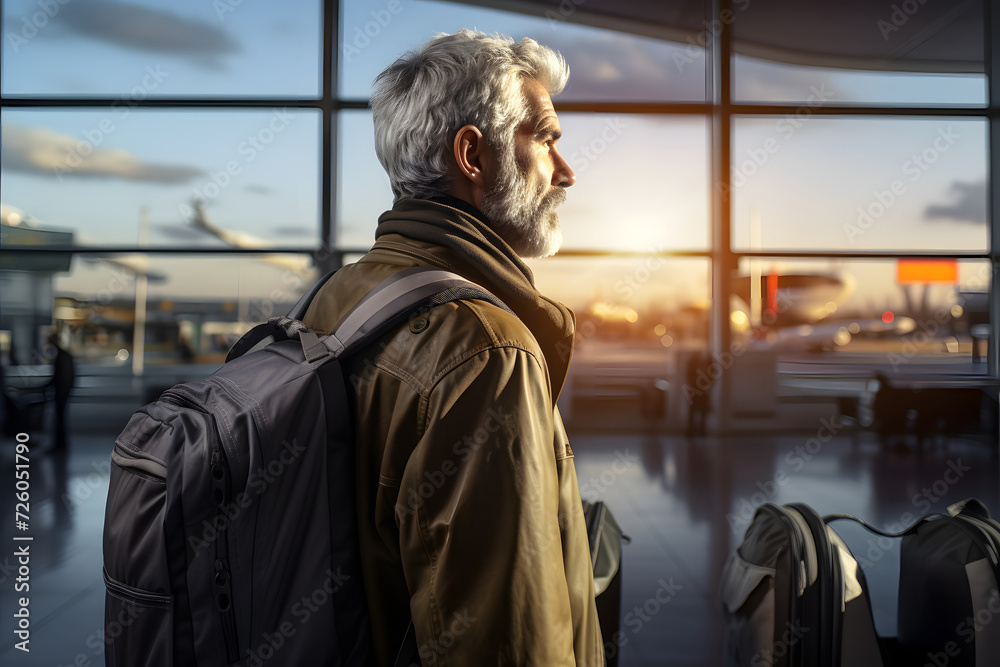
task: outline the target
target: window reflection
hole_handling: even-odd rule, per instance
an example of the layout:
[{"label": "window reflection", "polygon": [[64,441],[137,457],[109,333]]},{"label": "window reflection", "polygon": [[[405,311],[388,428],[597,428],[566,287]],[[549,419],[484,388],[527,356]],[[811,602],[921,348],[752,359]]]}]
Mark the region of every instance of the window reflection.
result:
[{"label": "window reflection", "polygon": [[529,261],[539,291],[568,305],[576,312],[576,333],[571,372],[558,403],[568,422],[580,427],[632,429],[653,424],[677,429],[681,415],[687,415],[688,403],[684,391],[688,361],[697,352],[705,350],[708,344],[710,265],[708,259],[670,257],[651,252],[624,257],[556,257]]},{"label": "window reflection", "polygon": [[[286,312],[317,277],[308,255],[270,254],[214,258],[208,263],[204,257],[124,254],[82,254],[61,256],[68,261],[61,268],[23,256],[16,271],[0,271],[5,294],[37,295],[3,311],[1,329],[14,333],[14,347],[25,352],[41,348],[40,342],[52,325],[70,332],[70,349],[79,362],[105,368],[131,367],[137,352],[135,333],[144,311],[144,365],[155,366],[193,363],[220,364],[233,342],[253,325]],[[135,298],[146,293],[142,304]]]},{"label": "window reflection", "polygon": [[740,249],[956,250],[985,251],[988,240],[986,217],[986,120],[950,118],[833,118],[811,115],[807,110],[800,114],[761,118],[737,117],[734,127],[730,198],[732,205],[734,246]]},{"label": "window reflection", "polygon": [[822,103],[837,106],[865,105],[932,106],[987,105],[987,78],[982,72],[927,72],[854,70],[841,68],[795,65],[737,55],[733,62],[734,99],[741,102]]},{"label": "window reflection", "polygon": [[979,0],[956,3],[854,3],[848,6],[838,4],[792,3],[781,0],[756,0],[752,3],[736,3],[736,19],[733,23],[733,99],[738,101],[799,103],[807,101],[814,90],[824,88],[833,91],[833,105],[986,105],[986,82],[984,62],[984,3]]},{"label": "window reflection", "polygon": [[[560,99],[564,101],[703,101],[705,97],[705,59],[704,41],[669,41],[582,25],[576,22],[576,6],[554,5],[540,17],[446,2],[415,0],[360,0],[343,3],[339,59],[341,64],[340,93],[344,98],[367,99],[374,78],[405,51],[417,48],[438,32],[452,33],[463,28],[478,29],[491,34],[497,32],[519,39],[529,37],[561,52],[571,67],[570,81]],[[698,7],[690,12],[700,18]]]},{"label": "window reflection", "polygon": [[[708,174],[707,121],[697,116],[655,116],[564,112],[559,114],[563,132],[558,148],[577,175],[577,183],[568,190],[567,202],[559,209],[565,249],[624,251],[706,249],[708,245]],[[377,217],[393,203],[388,179],[374,155],[370,112],[351,111],[340,114],[339,226],[338,242],[352,248],[366,248],[373,243]]]},{"label": "window reflection", "polygon": [[122,105],[147,98],[240,96],[247,97],[314,97],[319,95],[322,12],[319,0],[297,0],[278,3],[203,2],[195,0],[113,2],[101,0],[40,3],[33,0],[9,0],[4,3],[3,24],[2,90],[6,96],[97,97],[119,98]]},{"label": "window reflection", "polygon": [[2,181],[5,234],[12,227],[72,232],[74,244],[87,246],[300,247],[315,247],[319,232],[319,113],[278,107],[265,110],[221,111],[160,111],[119,109],[3,110]]},{"label": "window reflection", "polygon": [[571,306],[577,314],[578,349],[592,343],[633,344],[669,349],[675,345],[704,344],[707,340],[707,316],[709,300],[709,262],[704,258],[673,258],[652,252],[622,257],[590,257],[558,256],[528,261],[540,292]]}]

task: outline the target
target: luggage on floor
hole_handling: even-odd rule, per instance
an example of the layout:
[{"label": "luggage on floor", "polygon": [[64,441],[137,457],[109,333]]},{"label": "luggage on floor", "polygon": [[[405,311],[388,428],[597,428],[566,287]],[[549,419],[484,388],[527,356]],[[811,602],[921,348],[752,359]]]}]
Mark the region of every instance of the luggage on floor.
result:
[{"label": "luggage on floor", "polygon": [[781,506],[769,503],[758,508],[738,550],[731,555],[723,571],[720,592],[723,604],[726,665],[761,667],[800,667],[883,667],[864,574],[844,543],[813,509],[803,504]]},{"label": "luggage on floor", "polygon": [[[927,515],[900,533],[885,533],[850,515],[834,514],[821,518],[803,503],[780,506],[768,503],[758,508],[738,551],[731,556],[723,572],[720,591],[725,621],[727,665],[821,666],[944,667],[981,667],[1000,665],[1000,527],[980,500],[970,499],[948,507],[948,513]],[[827,523],[838,520],[852,520],[872,532],[888,538],[901,538],[897,638],[881,638],[876,635],[865,576],[847,546]]]},{"label": "luggage on floor", "polygon": [[621,584],[622,542],[630,542],[630,538],[624,534],[611,512],[603,501],[590,502],[583,501],[584,512],[589,541],[594,577],[597,611],[604,643],[606,667],[617,667],[620,650],[621,604],[622,593]]},{"label": "luggage on floor", "polygon": [[[185,665],[368,665],[370,642],[356,531],[352,423],[344,375],[338,359],[365,345],[424,305],[474,297],[501,305],[493,296],[454,274],[422,267],[398,272],[378,286],[344,321],[333,336],[317,336],[294,318],[276,318],[253,329],[235,346],[225,366],[206,379],[177,386],[135,413],[115,443],[104,530],[105,625],[108,665],[131,667]],[[289,314],[300,318],[321,282]]]},{"label": "luggage on floor", "polygon": [[992,519],[986,506],[977,499],[968,499],[947,508],[947,514],[934,514],[926,516],[901,533],[885,533],[849,515],[830,515],[827,520],[846,519],[859,523],[871,532],[887,537],[901,537],[900,574],[897,615],[897,637],[885,641],[887,664],[895,666],[930,665],[937,667],[994,667],[1000,664],[1000,563],[1000,523]]}]

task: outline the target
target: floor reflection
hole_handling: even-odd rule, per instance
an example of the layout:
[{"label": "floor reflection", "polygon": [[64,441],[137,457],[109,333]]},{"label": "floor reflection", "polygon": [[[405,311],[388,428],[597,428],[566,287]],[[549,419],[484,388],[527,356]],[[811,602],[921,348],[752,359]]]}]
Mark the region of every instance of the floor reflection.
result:
[{"label": "floor reflection", "polygon": [[[687,438],[657,434],[570,433],[583,497],[606,501],[633,542],[624,547],[621,666],[634,667],[651,665],[710,666],[718,664],[721,646],[718,576],[730,551],[737,547],[755,507],[763,502],[807,502],[821,513],[846,512],[891,529],[961,499],[976,495],[999,514],[997,443],[963,439],[945,440],[918,449],[913,442],[883,446],[867,434],[856,435],[818,423],[816,432],[799,435]],[[74,435],[68,456],[45,455],[47,442],[43,433],[31,455],[31,600],[32,638],[30,655],[17,651],[9,631],[0,640],[0,663],[44,666],[103,665],[101,539],[109,469],[109,451],[117,431],[103,433],[94,427]],[[893,633],[899,548],[885,546],[848,523],[837,526],[866,570],[880,631]],[[0,617],[10,619],[16,607],[12,588],[17,571],[12,547],[0,559]],[[13,480],[14,442],[5,439],[0,476]],[[14,515],[13,493],[0,494],[0,514]],[[2,528],[9,546],[16,531],[12,520]]]},{"label": "floor reflection", "polygon": [[[842,512],[854,514],[882,528],[899,529],[926,513],[944,510],[948,504],[972,496],[979,497],[999,515],[997,443],[964,439],[944,440],[923,449],[901,443],[885,447],[872,437],[819,423],[816,432],[795,436],[754,436],[688,439],[674,436],[571,433],[580,483],[589,483],[609,505],[632,542],[624,547],[622,664],[633,667],[659,665],[714,667],[721,657],[721,611],[717,596],[718,576],[729,553],[738,546],[756,507],[764,502],[806,502],[823,514]],[[862,530],[842,522],[835,525],[864,568],[870,584],[877,626],[883,634],[894,634],[898,571],[898,544],[879,543]],[[657,587],[664,580],[683,587],[674,598],[651,615]],[[613,465],[624,458],[635,462],[629,468]]]}]

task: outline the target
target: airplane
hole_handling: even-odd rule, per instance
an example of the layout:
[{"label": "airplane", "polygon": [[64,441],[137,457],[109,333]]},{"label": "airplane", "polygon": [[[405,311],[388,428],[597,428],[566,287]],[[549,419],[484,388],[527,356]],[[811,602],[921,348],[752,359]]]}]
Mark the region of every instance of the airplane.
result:
[{"label": "airplane", "polygon": [[[191,204],[191,222],[194,228],[214,236],[230,246],[245,249],[266,248],[272,246],[272,242],[244,232],[223,228],[212,222],[209,218],[200,200],[194,199]],[[314,278],[314,269],[312,259],[306,256],[294,255],[264,254],[258,257],[258,259],[291,271],[310,280]]]},{"label": "airplane", "polygon": [[[818,322],[832,313],[854,290],[854,279],[849,276],[819,274],[769,273],[760,276],[760,289],[757,295],[761,302],[761,313],[767,326],[774,328],[782,328]],[[732,282],[732,293],[749,309],[755,296],[751,294],[751,276],[739,276]]]},{"label": "airplane", "polygon": [[733,283],[733,323],[737,330],[753,335],[768,344],[785,349],[800,349],[814,351],[837,349],[848,345],[857,337],[884,337],[904,335],[916,330],[916,321],[912,318],[900,315],[876,317],[832,317],[846,298],[854,291],[855,281],[851,275],[811,274],[762,274],[759,296],[761,300],[761,322],[754,330],[751,324],[751,277],[740,276]]}]

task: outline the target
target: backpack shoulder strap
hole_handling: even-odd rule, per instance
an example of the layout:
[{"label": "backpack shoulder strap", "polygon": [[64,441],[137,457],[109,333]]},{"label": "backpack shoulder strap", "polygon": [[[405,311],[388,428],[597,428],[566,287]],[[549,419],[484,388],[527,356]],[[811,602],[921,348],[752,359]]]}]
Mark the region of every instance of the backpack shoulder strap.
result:
[{"label": "backpack shoulder strap", "polygon": [[346,317],[332,334],[321,340],[336,355],[363,345],[365,341],[387,330],[407,317],[416,309],[425,308],[461,299],[475,299],[487,301],[513,314],[503,302],[482,287],[452,272],[430,267],[414,267],[393,274],[370,292]]},{"label": "backpack shoulder strap", "polygon": [[292,308],[287,315],[288,319],[300,320],[304,317],[309,306],[317,294],[336,272],[335,270],[328,273],[318,280],[296,303]]},{"label": "backpack shoulder strap", "polygon": [[476,299],[486,301],[512,314],[511,310],[498,298],[480,286],[455,273],[426,266],[419,266],[400,271],[388,277],[368,293],[346,317],[332,334],[321,338],[308,329],[300,320],[317,294],[332,276],[333,271],[320,279],[293,307],[287,316],[274,318],[253,328],[234,345],[226,358],[227,362],[263,347],[274,341],[295,338],[301,339],[307,362],[317,361],[331,353],[336,356],[361,346],[372,337],[384,332],[418,310],[461,299]]}]

